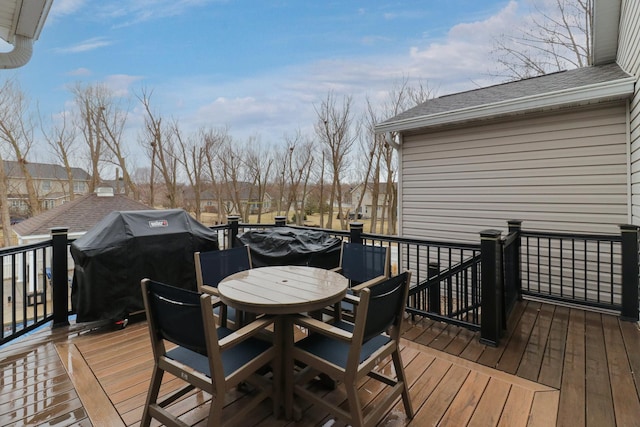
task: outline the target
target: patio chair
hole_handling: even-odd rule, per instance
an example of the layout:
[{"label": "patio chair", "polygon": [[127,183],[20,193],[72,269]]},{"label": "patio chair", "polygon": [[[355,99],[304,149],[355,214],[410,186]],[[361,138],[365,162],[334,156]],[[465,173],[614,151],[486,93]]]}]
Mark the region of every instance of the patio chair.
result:
[{"label": "patio chair", "polygon": [[[207,293],[217,297],[218,296],[217,286],[222,279],[234,273],[247,270],[252,268],[251,254],[248,246],[244,246],[223,250],[219,250],[203,252],[196,252],[194,255],[195,259],[196,277],[198,292]],[[238,313],[232,308],[223,304],[216,311],[219,317],[221,325],[226,327],[230,324],[241,324],[242,321],[238,322]]]},{"label": "patio chair", "polygon": [[[338,320],[329,324],[313,318],[301,316],[295,319],[295,323],[313,333],[294,344],[293,355],[295,362],[305,367],[296,377],[294,391],[296,395],[324,409],[345,422],[355,427],[375,425],[381,421],[383,416],[392,409],[397,398],[401,396],[407,417],[412,418],[414,414],[401,358],[399,344],[411,273],[406,272],[361,290],[358,296],[348,295],[344,298],[358,307],[354,323]],[[348,404],[346,408],[337,399],[328,399],[314,387],[308,388],[321,373],[345,386]],[[358,387],[365,375],[387,386],[375,400],[365,415]],[[381,361],[390,355],[394,369],[384,368]],[[395,371],[395,378],[389,375]]]},{"label": "patio chair", "polygon": [[[339,266],[332,270],[340,273],[350,281],[349,293],[354,295],[364,288],[369,287],[384,280],[390,276],[390,251],[388,246],[376,246],[347,242],[343,242],[342,247]],[[324,313],[336,318],[341,319],[343,312],[349,313],[349,317],[353,320],[353,306],[347,302],[344,301],[335,305],[330,309],[324,310]]]},{"label": "patio chair", "polygon": [[[272,319],[264,317],[238,330],[232,331],[223,327],[217,327],[211,305],[218,303],[212,296],[167,285],[144,278],[141,284],[154,358],[154,367],[141,422],[141,426],[149,426],[152,418],[171,426],[185,426],[170,405],[196,388],[212,395],[207,425],[218,426],[222,424],[222,413],[227,392],[241,383],[248,383],[255,387],[250,399],[225,420],[230,425],[241,424],[247,413],[272,394],[270,382],[254,373],[274,359],[275,350],[271,343],[254,336],[272,323]],[[184,387],[159,400],[161,384],[165,371],[188,383]],[[183,407],[178,413],[184,413]]]},{"label": "patio chair", "polygon": [[352,291],[356,292],[363,288],[379,282],[389,277],[390,273],[390,252],[388,246],[377,246],[346,242],[343,242],[342,247],[339,266],[333,270],[342,274],[350,280],[350,287]]}]

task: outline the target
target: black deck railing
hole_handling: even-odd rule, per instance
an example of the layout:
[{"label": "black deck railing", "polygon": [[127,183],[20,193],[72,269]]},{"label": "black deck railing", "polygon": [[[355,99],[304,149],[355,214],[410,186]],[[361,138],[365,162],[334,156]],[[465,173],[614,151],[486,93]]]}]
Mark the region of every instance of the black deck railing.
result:
[{"label": "black deck railing", "polygon": [[[481,341],[491,345],[497,345],[505,329],[510,310],[519,298],[525,297],[576,305],[590,309],[603,309],[618,312],[623,319],[638,321],[638,255],[638,226],[621,226],[621,235],[581,235],[523,230],[519,221],[509,221],[509,232],[504,238],[500,230],[487,230],[480,233],[480,244],[445,242],[364,233],[360,223],[352,223],[349,231],[342,231],[314,228],[344,240],[366,244],[390,247],[392,255],[392,273],[412,269],[412,283],[406,311],[413,316],[422,316],[480,331]],[[54,326],[67,324],[70,311],[69,284],[73,269],[70,261],[66,228],[52,229],[52,239],[36,244],[0,249],[0,272],[4,280],[0,295],[2,300],[3,332],[0,345],[48,322],[53,322]],[[286,217],[278,217],[275,224],[239,224],[239,217],[230,217],[228,224],[210,227],[219,234],[220,248],[234,246],[238,233],[251,229],[262,229],[286,225]]]},{"label": "black deck railing", "polygon": [[2,336],[0,338],[0,344],[17,337],[52,320],[54,311],[53,302],[53,293],[50,277],[47,277],[51,269],[52,240],[48,240],[44,242],[7,248],[0,250],[0,275],[3,279],[0,294],[1,305],[0,310],[3,320]]}]

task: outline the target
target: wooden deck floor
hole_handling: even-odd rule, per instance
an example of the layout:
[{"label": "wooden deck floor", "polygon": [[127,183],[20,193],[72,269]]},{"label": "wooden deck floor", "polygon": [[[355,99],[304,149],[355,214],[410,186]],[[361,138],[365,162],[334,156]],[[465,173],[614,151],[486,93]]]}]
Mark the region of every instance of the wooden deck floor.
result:
[{"label": "wooden deck floor", "polygon": [[[638,379],[633,372],[640,372],[640,331],[636,323],[620,322],[615,317],[525,301],[514,311],[511,329],[498,349],[479,344],[477,335],[466,330],[424,320],[409,324],[404,336],[403,360],[411,383],[411,396],[417,416],[407,425],[546,426],[552,425],[591,426],[640,426],[640,404]],[[48,425],[113,426],[138,425],[149,380],[152,361],[146,322],[139,322],[117,331],[83,331],[73,327],[39,332],[0,350],[0,425]],[[343,426],[317,408],[304,406],[302,420],[298,423],[275,419],[270,413],[269,403],[264,403],[247,421],[246,426]],[[203,425],[208,404],[206,395],[195,393],[176,404],[188,424]],[[360,386],[361,393],[372,406],[381,391],[372,381],[364,381]],[[401,403],[381,422],[381,426],[404,425]],[[238,392],[228,397],[226,413],[243,404],[243,394]],[[328,399],[344,402],[344,391],[339,387],[333,391],[318,389]],[[163,393],[175,387],[179,380],[174,379],[163,384]]]},{"label": "wooden deck floor", "polygon": [[614,316],[530,301],[523,301],[516,306],[509,322],[510,327],[497,348],[480,345],[477,335],[467,330],[425,320],[414,325],[403,335],[407,339],[492,368],[560,390],[557,425],[577,427],[584,426],[640,426],[640,329],[638,323],[621,321]]}]

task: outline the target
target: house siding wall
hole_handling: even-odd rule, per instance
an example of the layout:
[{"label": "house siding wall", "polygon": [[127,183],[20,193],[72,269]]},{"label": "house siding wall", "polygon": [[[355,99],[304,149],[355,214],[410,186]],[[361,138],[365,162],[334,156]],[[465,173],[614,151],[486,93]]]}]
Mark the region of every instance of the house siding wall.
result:
[{"label": "house siding wall", "polygon": [[405,134],[401,151],[401,234],[405,236],[460,241],[478,242],[480,231],[487,229],[505,230],[507,219],[521,219],[524,228],[554,231],[618,233],[618,224],[628,222],[628,189],[627,172],[626,103],[609,103],[578,110],[526,116],[520,119],[413,134]]},{"label": "house siding wall", "polygon": [[623,70],[636,77],[636,84],[635,93],[630,102],[629,115],[631,165],[632,220],[633,224],[640,225],[640,99],[638,79],[640,75],[640,51],[639,47],[640,33],[640,2],[633,0],[623,0],[622,4],[617,62]]}]

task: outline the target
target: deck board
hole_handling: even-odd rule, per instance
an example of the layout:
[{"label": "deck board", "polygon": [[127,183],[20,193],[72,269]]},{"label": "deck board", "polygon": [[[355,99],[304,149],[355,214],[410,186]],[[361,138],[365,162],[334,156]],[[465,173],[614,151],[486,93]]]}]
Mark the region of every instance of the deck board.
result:
[{"label": "deck board", "polygon": [[537,381],[542,364],[542,359],[545,354],[545,349],[548,342],[554,309],[556,307],[549,305],[542,305],[534,323],[533,328],[524,347],[524,351],[519,361],[516,361],[517,367],[515,371],[519,377],[525,378],[533,381]]},{"label": "deck board", "polygon": [[587,426],[595,426],[615,425],[615,420],[611,390],[610,379],[608,369],[608,361],[605,346],[601,318],[600,314],[587,312],[586,317],[585,336],[587,337],[585,350],[586,356],[585,360],[586,376],[586,412]]},{"label": "deck board", "polygon": [[586,425],[585,412],[585,392],[586,388],[585,383],[586,376],[585,359],[585,322],[584,324],[585,313],[581,311],[572,310],[570,314],[570,320],[568,326],[568,335],[563,373],[562,374],[561,393],[558,412],[558,421],[560,425],[574,425],[577,427]]},{"label": "deck board", "polygon": [[611,393],[614,404],[615,419],[620,425],[631,426],[640,426],[640,401],[633,401],[625,397],[637,393],[632,379],[627,373],[630,367],[625,350],[621,331],[615,327],[614,319],[606,316],[603,320],[603,324],[607,330],[612,332],[605,335],[605,346],[607,350],[607,357],[611,388]]},{"label": "deck board", "polygon": [[562,378],[562,372],[564,364],[567,335],[567,331],[569,319],[569,309],[566,307],[556,307],[553,314],[546,347],[543,353],[539,375],[537,381],[543,384],[560,389]]}]

